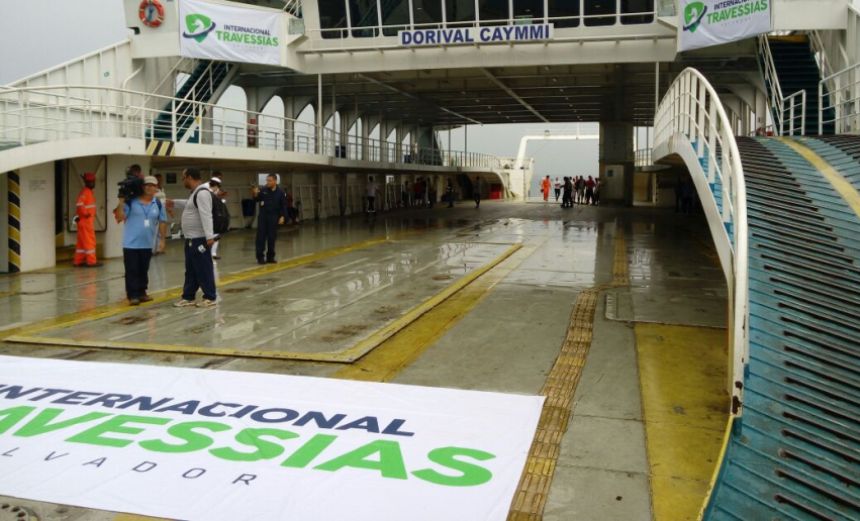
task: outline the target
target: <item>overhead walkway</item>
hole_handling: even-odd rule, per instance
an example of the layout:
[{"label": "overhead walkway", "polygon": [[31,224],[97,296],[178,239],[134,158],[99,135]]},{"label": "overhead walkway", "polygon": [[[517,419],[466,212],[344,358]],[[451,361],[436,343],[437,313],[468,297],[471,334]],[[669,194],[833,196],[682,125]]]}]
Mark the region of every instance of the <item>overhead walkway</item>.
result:
[{"label": "overhead walkway", "polygon": [[819,138],[735,138],[715,91],[697,71],[687,70],[672,85],[658,112],[654,156],[663,161],[682,160],[697,188],[730,287],[730,363],[732,406],[724,450],[703,515],[708,520],[788,519],[793,520],[846,520],[860,518],[860,330],[860,165],[860,137],[830,136]]},{"label": "overhead walkway", "polygon": [[447,150],[361,137],[295,119],[221,107],[210,102],[218,90],[225,88],[230,72],[216,64],[203,62],[178,93],[177,97],[163,96],[121,88],[67,85],[11,88],[0,89],[0,171],[10,171],[56,160],[87,156],[116,154],[153,156],[172,166],[177,166],[177,157],[190,164],[200,160],[256,163],[259,170],[285,165],[313,170],[443,174],[466,173],[500,173],[502,162],[493,155]]}]

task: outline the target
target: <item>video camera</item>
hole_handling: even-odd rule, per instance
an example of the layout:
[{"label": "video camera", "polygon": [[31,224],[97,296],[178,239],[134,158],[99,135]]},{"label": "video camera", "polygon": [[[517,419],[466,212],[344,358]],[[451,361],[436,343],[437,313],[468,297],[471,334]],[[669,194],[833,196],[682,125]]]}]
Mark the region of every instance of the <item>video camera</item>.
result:
[{"label": "video camera", "polygon": [[127,201],[131,200],[143,194],[143,178],[138,176],[135,172],[140,172],[140,167],[136,165],[133,165],[126,170],[126,178],[118,183],[118,198],[123,198]]}]

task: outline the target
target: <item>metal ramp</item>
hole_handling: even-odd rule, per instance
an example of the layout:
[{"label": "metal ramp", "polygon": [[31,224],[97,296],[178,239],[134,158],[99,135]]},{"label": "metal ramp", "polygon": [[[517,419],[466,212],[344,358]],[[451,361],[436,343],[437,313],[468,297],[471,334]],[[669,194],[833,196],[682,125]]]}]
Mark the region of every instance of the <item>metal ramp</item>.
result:
[{"label": "metal ramp", "polygon": [[[783,140],[738,138],[747,192],[749,233],[749,362],[744,375],[744,414],[735,421],[722,466],[704,516],[707,520],[860,520],[860,219],[824,176]],[[840,136],[831,138],[798,140],[826,159],[857,187],[860,179],[860,138]]]}]

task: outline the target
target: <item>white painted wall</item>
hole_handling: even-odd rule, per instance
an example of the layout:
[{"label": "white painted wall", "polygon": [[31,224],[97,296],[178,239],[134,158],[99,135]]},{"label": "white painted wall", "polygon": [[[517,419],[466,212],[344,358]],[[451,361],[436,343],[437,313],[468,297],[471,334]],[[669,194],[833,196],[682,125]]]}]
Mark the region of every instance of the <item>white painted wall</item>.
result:
[{"label": "white painted wall", "polygon": [[54,164],[50,162],[19,169],[21,197],[21,271],[29,271],[55,266],[56,252],[54,233],[55,206],[54,183]]},{"label": "white painted wall", "polygon": [[837,30],[846,28],[849,0],[776,0],[773,4],[773,16],[774,30],[778,31],[787,30],[804,30],[827,29]]}]

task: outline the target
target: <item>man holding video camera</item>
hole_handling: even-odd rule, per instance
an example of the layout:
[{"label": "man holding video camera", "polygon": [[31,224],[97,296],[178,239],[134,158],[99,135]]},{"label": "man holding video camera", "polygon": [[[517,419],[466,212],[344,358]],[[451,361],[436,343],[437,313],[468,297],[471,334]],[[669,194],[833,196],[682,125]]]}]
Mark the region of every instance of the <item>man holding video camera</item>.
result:
[{"label": "man holding video camera", "polygon": [[148,271],[154,248],[160,231],[162,243],[166,234],[167,217],[165,207],[161,201],[155,197],[158,190],[158,182],[155,177],[149,176],[141,180],[143,192],[129,199],[124,198],[131,193],[120,194],[120,202],[115,211],[117,222],[124,222],[123,235],[123,254],[125,273],[126,292],[130,305],[135,306],[153,300],[148,294]]}]

